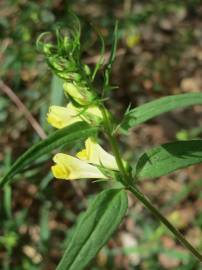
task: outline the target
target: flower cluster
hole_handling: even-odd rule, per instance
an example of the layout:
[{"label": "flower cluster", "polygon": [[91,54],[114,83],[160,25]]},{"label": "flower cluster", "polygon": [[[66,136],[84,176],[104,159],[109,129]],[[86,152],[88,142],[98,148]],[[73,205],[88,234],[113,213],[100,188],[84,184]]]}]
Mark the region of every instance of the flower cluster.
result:
[{"label": "flower cluster", "polygon": [[[52,105],[49,109],[47,116],[47,122],[57,129],[60,129],[79,121],[84,121],[91,125],[98,125],[102,123],[103,119],[102,111],[98,105],[99,103],[96,92],[92,85],[91,71],[87,65],[84,65],[79,62],[79,50],[78,35],[74,34],[64,38],[60,37],[57,46],[47,43],[44,44],[43,49],[49,65],[59,77],[64,80],[63,86],[65,95],[69,98],[69,103],[65,107]],[[76,157],[61,153],[56,154],[52,160],[56,163],[52,167],[52,171],[54,176],[59,179],[70,180],[88,178],[97,178],[108,179],[113,171],[117,171],[119,170],[114,156],[108,153],[97,143],[95,138],[88,138],[85,142],[85,148],[76,154]]]},{"label": "flower cluster", "polygon": [[43,52],[50,67],[54,72],[58,76],[65,81],[63,85],[65,93],[69,98],[73,102],[78,106],[84,106],[92,104],[96,100],[97,96],[95,91],[91,83],[92,77],[90,68],[85,64],[80,63],[80,29],[79,24],[76,28],[70,31],[64,36],[60,33],[59,29],[56,33],[57,45],[52,44],[54,43],[42,41],[47,36],[45,35],[50,33],[46,33],[39,37],[37,44],[39,49]]},{"label": "flower cluster", "polygon": [[[94,138],[88,138],[85,142],[85,148],[76,154],[76,157],[61,153],[56,154],[52,160],[56,163],[52,168],[53,175],[57,178],[62,179],[70,180],[86,178],[98,178],[107,179],[108,177],[104,171],[109,170],[113,170],[117,171],[118,169],[115,158],[110,154],[105,151],[99,144],[97,144]],[[70,102],[66,107],[56,106],[50,106],[49,111],[47,115],[47,121],[54,127],[60,129],[79,121],[84,121],[90,124],[99,124],[102,120],[102,113],[99,107],[95,105],[91,105],[83,107],[76,107]],[[72,93],[72,97],[76,96],[77,97],[76,93]]]}]

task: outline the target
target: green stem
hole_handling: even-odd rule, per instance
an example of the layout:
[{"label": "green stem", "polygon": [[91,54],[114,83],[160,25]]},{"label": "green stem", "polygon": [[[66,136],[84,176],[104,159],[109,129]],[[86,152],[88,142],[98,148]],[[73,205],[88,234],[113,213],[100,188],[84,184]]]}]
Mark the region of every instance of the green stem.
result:
[{"label": "green stem", "polygon": [[153,213],[154,217],[155,216],[168,228],[185,247],[201,262],[202,262],[202,255],[191,245],[177,229],[161,214],[157,208],[153,206],[153,205],[138,188],[131,185],[129,185],[127,189],[130,191]]},{"label": "green stem", "polygon": [[126,185],[127,185],[129,177],[126,172],[124,167],[120,152],[119,151],[119,150],[116,139],[115,138],[112,134],[112,125],[109,119],[108,115],[108,111],[107,111],[104,106],[102,109],[102,113],[105,127],[106,132],[112,149],[112,151],[114,155],[119,169],[122,176],[122,179]]},{"label": "green stem", "polygon": [[138,199],[145,205],[145,207],[149,209],[157,219],[158,219],[173,233],[178,240],[179,241],[201,262],[202,262],[202,255],[192,246],[176,228],[162,215],[159,211],[145,196],[137,187],[132,184],[131,178],[129,174],[127,172],[123,164],[123,163],[116,139],[113,134],[112,124],[108,116],[108,112],[103,105],[102,112],[104,121],[105,129],[109,139],[112,149],[114,155],[122,177],[123,179],[123,183],[127,189],[133,193],[136,197]]}]

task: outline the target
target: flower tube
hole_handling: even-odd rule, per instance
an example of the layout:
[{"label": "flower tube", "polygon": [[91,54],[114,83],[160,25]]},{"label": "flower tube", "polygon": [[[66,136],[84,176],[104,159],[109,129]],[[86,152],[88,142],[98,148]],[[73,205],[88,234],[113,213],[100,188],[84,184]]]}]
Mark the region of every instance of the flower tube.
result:
[{"label": "flower tube", "polygon": [[76,156],[81,160],[84,160],[90,163],[97,165],[99,165],[112,170],[119,170],[114,156],[105,151],[104,149],[91,138],[88,138],[85,142],[85,149],[81,150],[83,151],[78,152]]},{"label": "flower tube", "polygon": [[54,156],[53,160],[56,164],[51,167],[54,177],[59,179],[70,180],[80,179],[87,178],[98,178],[107,179],[107,177],[95,166],[91,165],[84,161],[80,160],[77,158],[61,153],[59,153]]}]

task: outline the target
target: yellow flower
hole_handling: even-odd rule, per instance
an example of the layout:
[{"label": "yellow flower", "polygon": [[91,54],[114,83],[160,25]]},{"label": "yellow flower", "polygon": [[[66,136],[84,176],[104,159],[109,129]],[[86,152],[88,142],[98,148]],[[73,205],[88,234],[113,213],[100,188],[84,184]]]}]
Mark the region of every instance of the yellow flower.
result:
[{"label": "yellow flower", "polygon": [[68,103],[67,107],[55,106],[50,106],[49,111],[47,115],[47,120],[49,124],[50,124],[54,127],[59,129],[65,127],[78,121],[85,121],[88,123],[96,123],[101,121],[102,119],[102,114],[99,108],[98,107],[93,105],[86,108],[81,108],[75,107],[72,103]]},{"label": "yellow flower", "polygon": [[119,170],[114,156],[105,151],[104,149],[91,138],[88,138],[85,142],[85,149],[81,150],[83,151],[78,152],[76,156],[81,160],[83,160],[93,164],[102,166],[109,169],[115,170]]},{"label": "yellow flower", "polygon": [[75,109],[71,103],[66,107],[56,106],[50,106],[49,111],[49,112],[47,115],[47,119],[48,123],[52,125],[54,127],[59,129],[72,124],[78,121],[81,121],[82,119],[78,114],[77,110],[75,110]]},{"label": "yellow flower", "polygon": [[57,164],[51,167],[52,171],[53,174],[55,178],[63,179],[67,180],[71,180],[87,178],[98,178],[107,179],[107,177],[96,167],[91,165],[84,161],[82,161],[74,157],[61,153],[59,153],[54,156],[53,161]]},{"label": "yellow flower", "polygon": [[93,94],[89,91],[87,87],[84,86],[84,87],[79,86],[73,83],[65,82],[63,85],[64,91],[74,100],[79,104],[82,105],[86,105],[90,103],[93,99]]},{"label": "yellow flower", "polygon": [[133,48],[134,47],[138,44],[140,43],[140,36],[136,34],[131,35],[127,36],[126,41],[126,43],[129,48]]}]

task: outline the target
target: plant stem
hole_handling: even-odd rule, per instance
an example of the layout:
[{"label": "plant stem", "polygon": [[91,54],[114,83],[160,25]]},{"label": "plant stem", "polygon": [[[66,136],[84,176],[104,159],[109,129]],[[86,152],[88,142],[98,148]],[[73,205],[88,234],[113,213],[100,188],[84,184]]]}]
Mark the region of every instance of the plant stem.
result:
[{"label": "plant stem", "polygon": [[116,139],[115,138],[112,134],[112,125],[109,119],[108,115],[108,111],[107,111],[104,106],[102,109],[102,113],[105,126],[105,128],[110,144],[114,155],[119,169],[122,176],[122,180],[123,180],[125,185],[127,185],[129,177],[126,171],[125,170],[121,156],[121,154],[120,154]]},{"label": "plant stem", "polygon": [[113,134],[112,129],[112,124],[108,116],[108,113],[105,107],[103,105],[102,111],[105,128],[107,134],[112,148],[113,153],[116,159],[116,161],[123,179],[123,184],[125,185],[126,189],[132,192],[136,197],[138,199],[144,204],[144,206],[150,210],[156,218],[160,220],[174,235],[177,239],[179,241],[201,262],[202,262],[202,255],[192,246],[176,228],[172,225],[146,197],[137,187],[132,184],[133,183],[130,176],[127,172],[124,166],[116,139]]},{"label": "plant stem", "polygon": [[202,262],[202,255],[191,245],[177,229],[161,214],[157,208],[153,206],[153,205],[137,187],[130,185],[129,185],[127,189],[133,193],[137,198],[138,199],[151,211],[154,216],[155,216],[168,228],[185,247],[201,262]]}]

